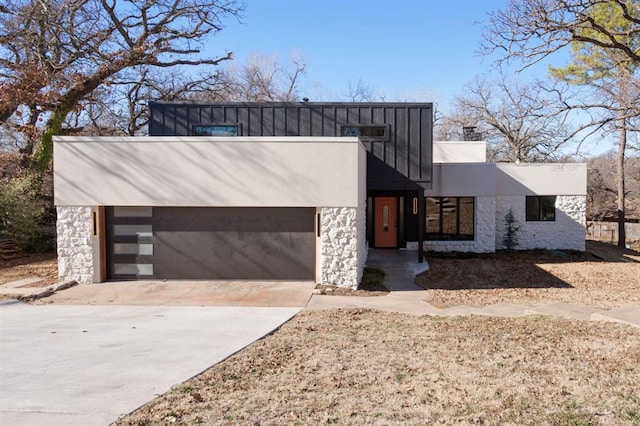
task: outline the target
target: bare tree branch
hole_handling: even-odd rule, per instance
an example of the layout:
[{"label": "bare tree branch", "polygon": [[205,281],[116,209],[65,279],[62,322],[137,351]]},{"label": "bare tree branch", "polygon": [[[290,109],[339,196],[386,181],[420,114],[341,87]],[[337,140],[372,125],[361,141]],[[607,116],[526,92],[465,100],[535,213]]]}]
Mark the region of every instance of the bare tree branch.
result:
[{"label": "bare tree branch", "polygon": [[242,8],[237,0],[94,0],[16,0],[0,8],[0,123],[9,126],[24,122],[24,116],[36,115],[33,106],[41,111],[49,111],[48,118],[38,128],[47,136],[40,145],[41,166],[49,162],[51,149],[49,136],[59,133],[67,115],[88,104],[94,92],[109,85],[129,69],[142,66],[150,66],[163,69],[186,66],[217,65],[232,58],[231,52],[217,57],[200,57],[200,49],[206,38],[221,30],[224,18],[239,18]]}]

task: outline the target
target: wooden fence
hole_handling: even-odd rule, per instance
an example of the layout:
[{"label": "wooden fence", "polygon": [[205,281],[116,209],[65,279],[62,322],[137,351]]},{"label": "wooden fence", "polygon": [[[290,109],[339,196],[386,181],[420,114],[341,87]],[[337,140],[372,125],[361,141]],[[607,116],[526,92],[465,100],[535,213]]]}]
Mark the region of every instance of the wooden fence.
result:
[{"label": "wooden fence", "polygon": [[[618,226],[617,222],[609,222],[587,221],[587,238],[614,244],[617,244],[617,238]],[[625,225],[626,239],[628,243],[640,242],[640,223],[626,223]]]}]

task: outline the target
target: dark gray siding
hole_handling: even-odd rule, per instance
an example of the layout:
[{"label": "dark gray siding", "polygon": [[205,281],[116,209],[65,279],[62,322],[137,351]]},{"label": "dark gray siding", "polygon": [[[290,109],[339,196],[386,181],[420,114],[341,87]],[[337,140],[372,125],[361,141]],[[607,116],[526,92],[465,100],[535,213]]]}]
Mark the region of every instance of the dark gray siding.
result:
[{"label": "dark gray siding", "polygon": [[343,125],[362,126],[387,126],[387,135],[385,141],[364,141],[369,153],[368,166],[368,189],[373,190],[416,189],[430,187],[432,170],[432,103],[234,103],[216,104],[160,103],[151,102],[149,134],[153,136],[190,136],[193,125],[220,124],[238,124],[240,136],[339,136]]}]

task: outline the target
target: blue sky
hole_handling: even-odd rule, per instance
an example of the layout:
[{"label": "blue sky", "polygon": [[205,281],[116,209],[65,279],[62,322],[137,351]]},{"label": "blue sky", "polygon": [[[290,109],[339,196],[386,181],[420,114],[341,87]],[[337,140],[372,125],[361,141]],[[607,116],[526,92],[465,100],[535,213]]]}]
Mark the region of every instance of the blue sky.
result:
[{"label": "blue sky", "polygon": [[[312,101],[346,101],[349,84],[356,85],[359,80],[384,96],[386,101],[413,101],[436,102],[440,111],[445,114],[450,110],[454,96],[463,94],[465,85],[477,75],[486,74],[499,76],[494,62],[499,56],[483,57],[478,54],[484,26],[489,18],[489,13],[506,7],[508,0],[398,0],[391,2],[374,0],[245,0],[246,6],[241,22],[231,19],[225,20],[225,28],[211,39],[205,52],[210,55],[233,51],[236,64],[243,64],[250,53],[257,52],[278,56],[281,62],[285,62],[291,54],[301,54],[307,59],[308,71],[302,86],[301,97],[308,97]],[[568,52],[555,54],[549,61],[544,61],[515,76],[517,65],[502,70],[505,76],[521,80],[547,76],[548,65],[561,66],[568,62]],[[611,148],[610,141],[598,142],[597,136],[581,147],[596,155]]]},{"label": "blue sky", "polygon": [[[343,100],[350,84],[355,85],[360,80],[386,96],[386,100],[438,101],[445,110],[453,96],[462,93],[463,86],[477,74],[491,72],[494,58],[481,58],[477,53],[484,23],[488,18],[488,13],[504,7],[507,0],[398,0],[394,2],[351,0],[248,0],[242,23],[226,20],[226,27],[211,41],[210,52],[232,51],[238,63],[242,63],[251,52],[258,51],[279,56],[285,62],[291,53],[302,53],[307,60],[308,70],[303,95],[318,101]],[[532,73],[546,73],[546,64],[541,64]]]}]

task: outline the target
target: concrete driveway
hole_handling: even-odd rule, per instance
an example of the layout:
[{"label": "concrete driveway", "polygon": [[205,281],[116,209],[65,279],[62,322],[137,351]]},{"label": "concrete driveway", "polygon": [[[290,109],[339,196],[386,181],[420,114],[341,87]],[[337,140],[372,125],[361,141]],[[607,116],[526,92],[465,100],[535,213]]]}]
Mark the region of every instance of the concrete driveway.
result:
[{"label": "concrete driveway", "polygon": [[222,306],[277,307],[302,307],[306,305],[316,284],[311,281],[250,281],[168,280],[139,280],[101,283],[97,284],[81,284],[59,292],[36,303],[46,304],[116,305],[149,305],[158,306],[162,305],[185,306],[193,305]]},{"label": "concrete driveway", "polygon": [[194,376],[277,328],[299,311],[300,307],[174,306],[138,306],[28,305],[13,301],[0,302],[0,424],[31,425],[107,425],[179,383]]}]

